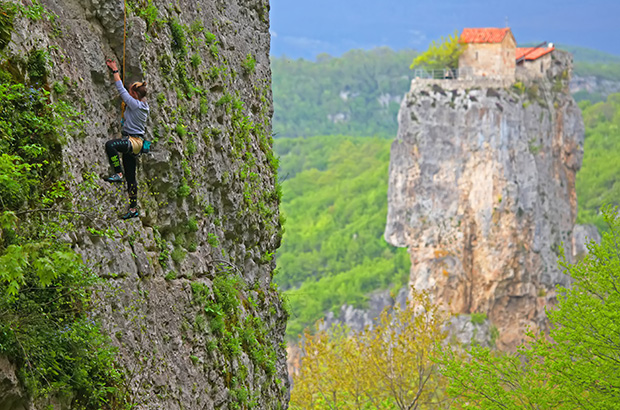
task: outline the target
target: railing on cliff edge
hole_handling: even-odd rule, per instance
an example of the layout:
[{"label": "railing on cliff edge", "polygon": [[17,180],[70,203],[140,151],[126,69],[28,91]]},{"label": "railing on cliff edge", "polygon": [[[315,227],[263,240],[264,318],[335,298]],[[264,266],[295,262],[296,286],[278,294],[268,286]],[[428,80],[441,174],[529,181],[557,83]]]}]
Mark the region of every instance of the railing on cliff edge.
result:
[{"label": "railing on cliff edge", "polygon": [[464,68],[456,69],[449,68],[437,69],[413,69],[413,79],[434,79],[445,80],[465,78],[469,78],[473,77],[473,70],[469,67]]}]

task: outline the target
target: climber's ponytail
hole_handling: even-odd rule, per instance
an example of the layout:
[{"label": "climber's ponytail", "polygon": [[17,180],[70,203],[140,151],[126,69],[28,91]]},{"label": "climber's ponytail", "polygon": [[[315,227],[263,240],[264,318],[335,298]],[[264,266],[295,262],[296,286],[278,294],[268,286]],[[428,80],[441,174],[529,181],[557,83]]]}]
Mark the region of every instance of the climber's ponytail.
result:
[{"label": "climber's ponytail", "polygon": [[140,99],[144,98],[147,94],[146,85],[147,85],[146,81],[142,82],[137,82],[133,83],[131,87],[136,93],[139,99]]}]

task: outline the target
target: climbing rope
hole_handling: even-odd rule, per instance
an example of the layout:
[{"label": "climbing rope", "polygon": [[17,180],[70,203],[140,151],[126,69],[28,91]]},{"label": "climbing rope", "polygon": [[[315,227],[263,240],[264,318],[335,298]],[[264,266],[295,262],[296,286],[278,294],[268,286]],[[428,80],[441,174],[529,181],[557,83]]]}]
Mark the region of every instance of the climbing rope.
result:
[{"label": "climbing rope", "polygon": [[[126,38],[127,16],[127,4],[126,0],[124,0],[124,19],[123,42],[123,52],[122,75],[122,82],[124,87],[125,81],[125,75],[126,69],[125,71],[126,51]],[[121,123],[122,124],[124,119],[124,115],[125,109],[126,107],[124,102],[122,102],[122,106]]]},{"label": "climbing rope", "polygon": [[125,70],[126,50],[126,37],[127,17],[127,5],[125,0],[124,1],[124,20],[123,41],[123,85],[125,82]]}]

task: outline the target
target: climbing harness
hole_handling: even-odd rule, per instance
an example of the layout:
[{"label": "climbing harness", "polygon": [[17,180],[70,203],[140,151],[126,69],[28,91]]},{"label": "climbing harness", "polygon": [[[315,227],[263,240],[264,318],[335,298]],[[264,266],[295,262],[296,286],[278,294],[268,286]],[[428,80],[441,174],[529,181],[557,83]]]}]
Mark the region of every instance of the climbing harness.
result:
[{"label": "climbing harness", "polygon": [[144,134],[134,134],[134,135],[126,133],[127,132],[123,131],[121,133],[123,141],[124,140],[129,140],[130,142],[130,138],[133,138],[138,139],[142,142],[140,151],[136,154],[133,155],[135,156],[139,156],[142,154],[149,154],[151,150],[152,142],[145,139]]},{"label": "climbing harness", "polygon": [[147,140],[143,139],[143,143],[141,151],[141,153],[147,154],[150,153],[151,147],[151,142]]}]

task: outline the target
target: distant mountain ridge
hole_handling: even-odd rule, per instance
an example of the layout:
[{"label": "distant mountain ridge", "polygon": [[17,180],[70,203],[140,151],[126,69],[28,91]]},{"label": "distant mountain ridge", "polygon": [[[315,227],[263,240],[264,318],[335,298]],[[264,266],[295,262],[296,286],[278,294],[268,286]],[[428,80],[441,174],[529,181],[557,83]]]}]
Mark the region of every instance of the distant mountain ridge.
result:
[{"label": "distant mountain ridge", "polygon": [[575,63],[580,63],[584,62],[589,63],[600,63],[604,64],[611,63],[620,63],[620,55],[611,54],[606,52],[601,51],[582,47],[563,44],[556,44],[556,47],[570,52],[573,56]]}]

